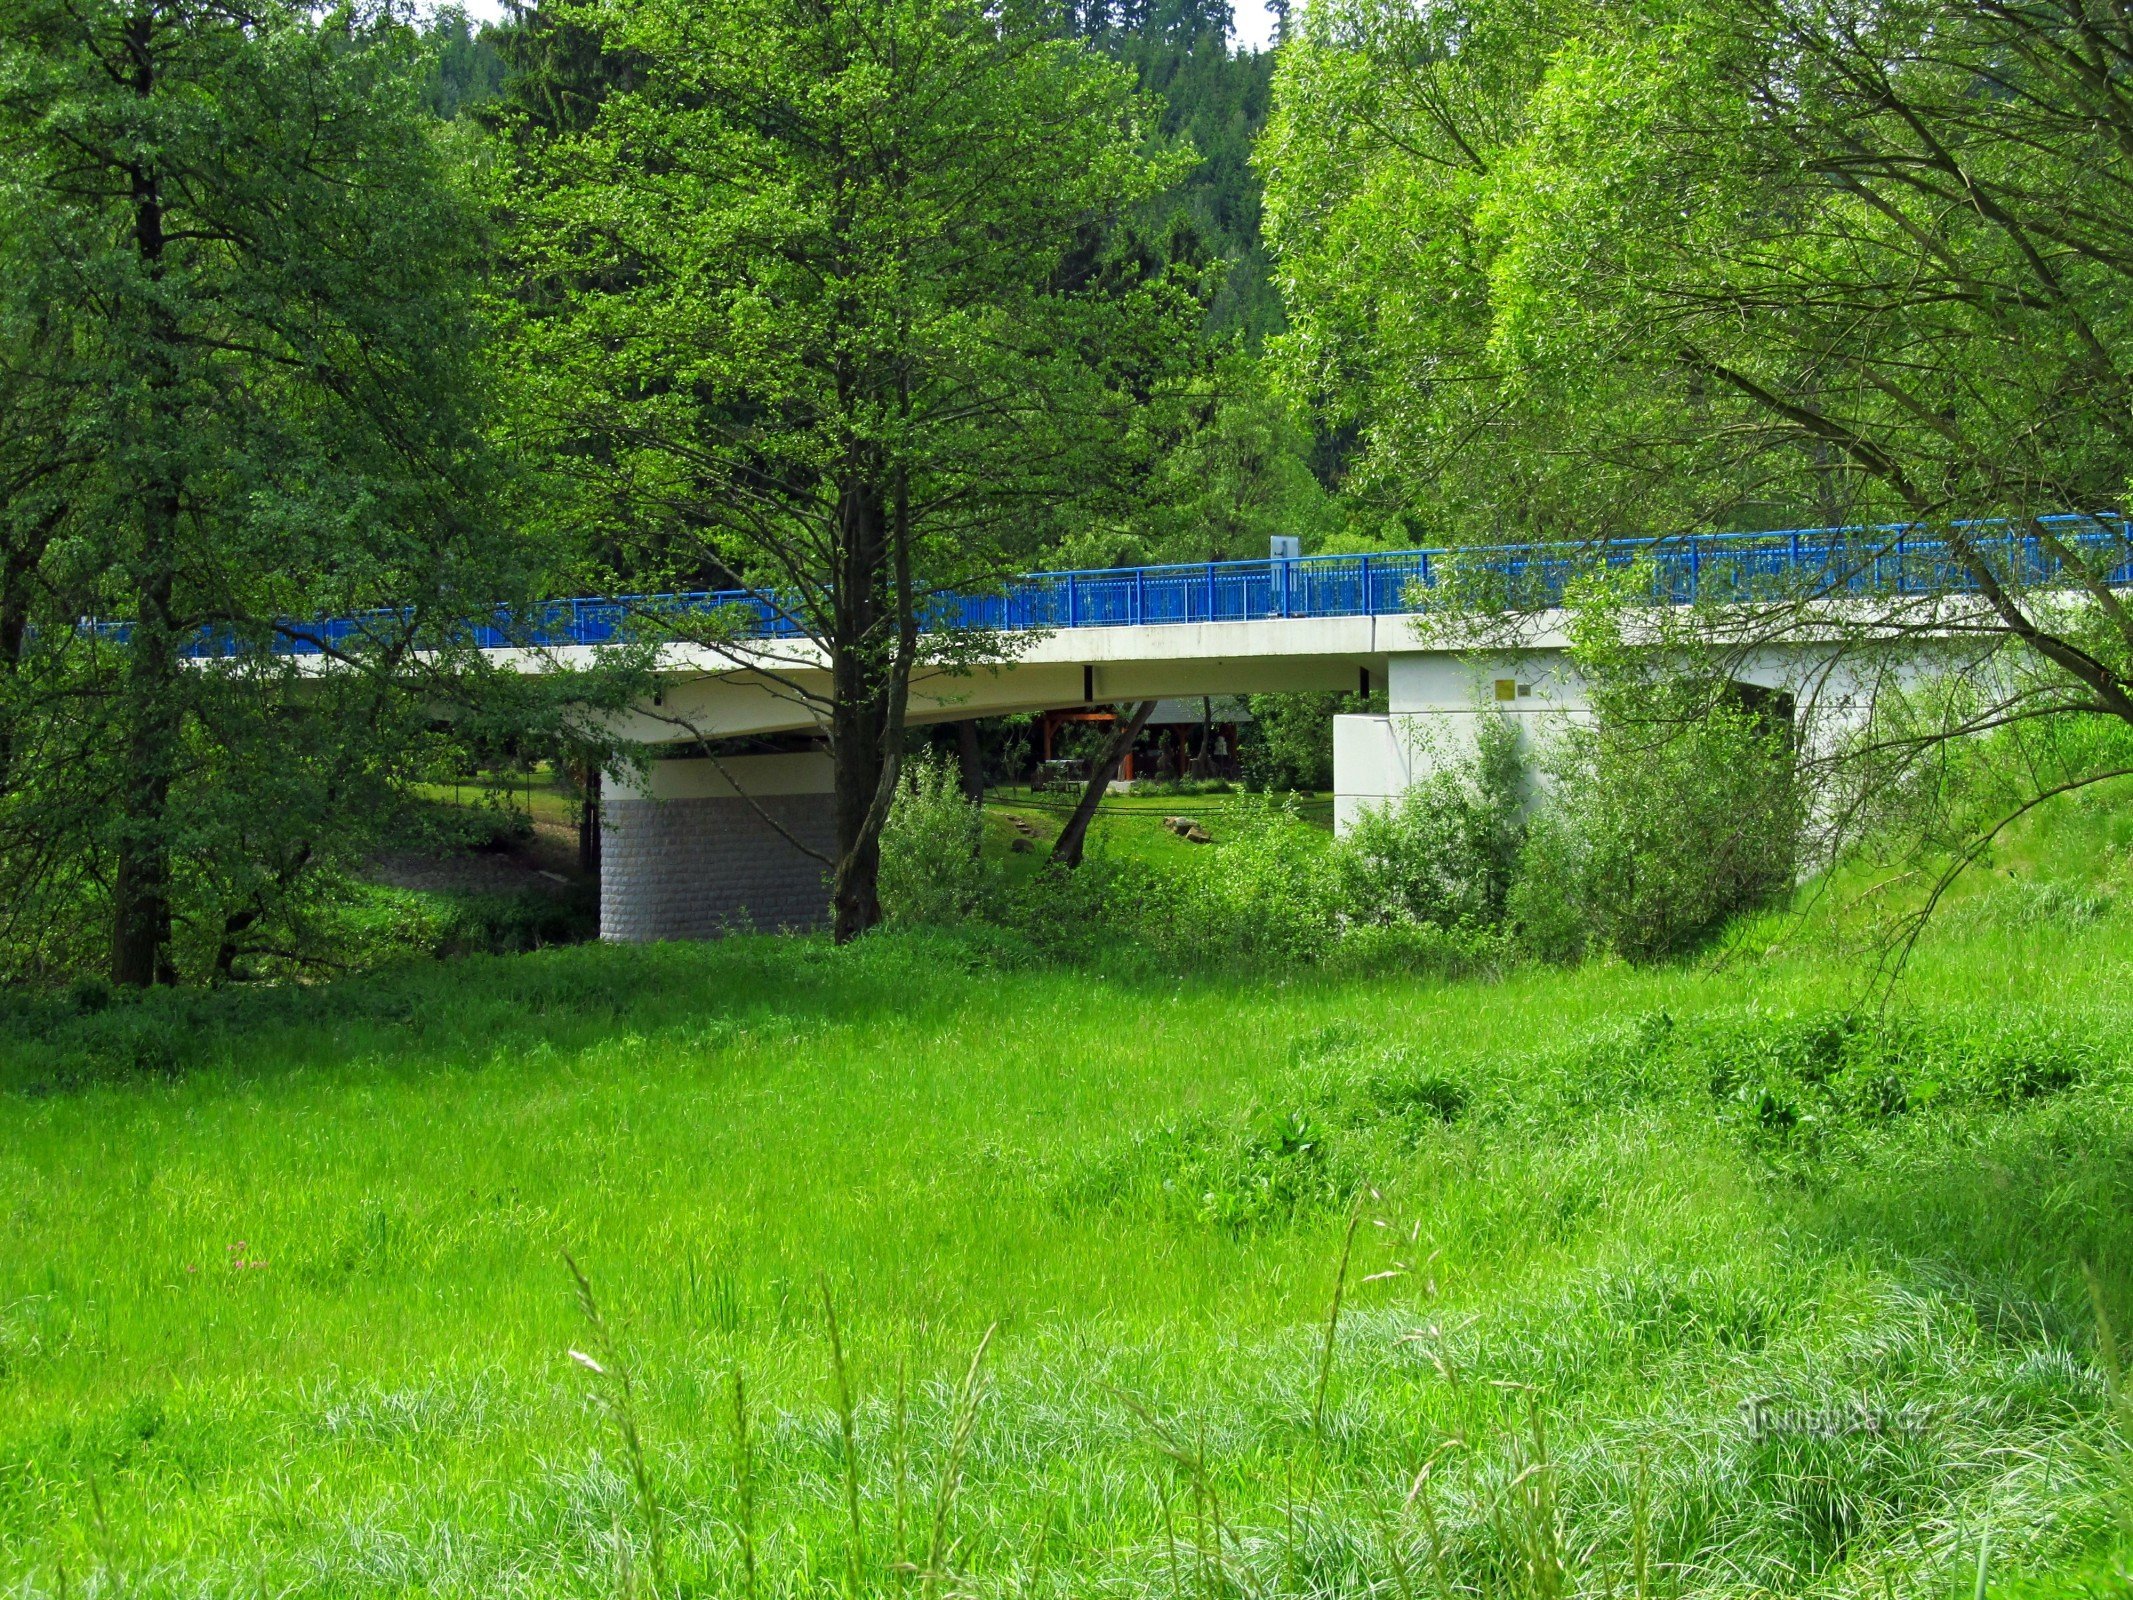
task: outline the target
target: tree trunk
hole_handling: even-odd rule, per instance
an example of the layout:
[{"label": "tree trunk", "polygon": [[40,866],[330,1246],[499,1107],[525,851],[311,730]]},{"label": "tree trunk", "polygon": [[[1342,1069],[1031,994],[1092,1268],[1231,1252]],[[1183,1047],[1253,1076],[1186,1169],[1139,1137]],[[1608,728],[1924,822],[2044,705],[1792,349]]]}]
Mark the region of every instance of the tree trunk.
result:
[{"label": "tree trunk", "polygon": [[[125,775],[113,883],[112,981],[122,986],[147,987],[168,974],[163,956],[171,924],[166,816],[182,730],[180,639],[173,611],[181,496],[170,458],[179,444],[175,334],[166,309],[157,303],[148,312],[143,453],[148,463],[138,490],[140,543],[130,575],[137,614],[124,647]],[[151,168],[132,169],[133,245],[145,276],[153,283],[163,279],[164,210],[157,176]],[[144,10],[127,25],[134,66],[131,88],[146,100],[156,92],[152,19]]]},{"label": "tree trunk", "polygon": [[257,908],[245,908],[228,914],[225,919],[221,938],[214,961],[214,981],[219,984],[229,981],[233,975],[235,961],[240,951],[239,940],[257,921],[260,913]]},{"label": "tree trunk", "polygon": [[959,773],[965,798],[973,805],[983,805],[985,794],[983,762],[975,721],[966,719],[957,724]]},{"label": "tree trunk", "polygon": [[1157,703],[1152,699],[1141,702],[1125,722],[1117,725],[1093,767],[1077,807],[1054,845],[1049,861],[1050,865],[1068,869],[1076,868],[1082,860],[1086,836],[1096,810],[1124,758],[1145,726]]},{"label": "tree trunk", "polygon": [[[23,671],[24,652],[30,640],[31,576],[41,564],[62,519],[60,511],[49,513],[28,536],[7,551],[4,565],[0,565],[0,672],[12,683]],[[17,705],[11,692],[4,707],[0,707],[0,794],[6,794],[13,786]]]},{"label": "tree trunk", "polygon": [[598,763],[588,761],[583,764],[577,842],[578,865],[581,871],[589,876],[597,871],[599,865],[601,792],[602,776]]},{"label": "tree trunk", "polygon": [[175,496],[145,507],[142,581],[135,590],[139,613],[126,645],[125,690],[129,727],[113,893],[112,981],[123,986],[146,987],[156,982],[163,966],[160,957],[170,929],[169,864],[165,820],[178,749],[181,711],[177,703],[178,643],[170,614],[173,584],[168,547],[177,512]]},{"label": "tree trunk", "polygon": [[917,646],[917,618],[910,569],[908,492],[899,474],[887,502],[870,474],[857,469],[848,477],[840,501],[841,546],[832,670],[831,746],[838,853],[832,879],[832,931],[837,944],[849,943],[882,921],[878,890],[880,843],[900,771],[909,678]]}]

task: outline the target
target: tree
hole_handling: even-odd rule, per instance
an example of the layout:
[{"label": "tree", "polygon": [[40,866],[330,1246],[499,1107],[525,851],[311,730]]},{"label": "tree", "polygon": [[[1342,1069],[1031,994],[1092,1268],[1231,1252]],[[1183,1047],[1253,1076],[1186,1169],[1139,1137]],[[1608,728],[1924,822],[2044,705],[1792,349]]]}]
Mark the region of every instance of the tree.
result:
[{"label": "tree", "polygon": [[[9,563],[4,601],[20,627],[7,661],[18,689],[32,667],[41,697],[11,697],[6,838],[40,841],[38,877],[109,907],[111,975],[136,986],[171,977],[174,928],[205,915],[211,951],[338,848],[333,832],[370,813],[424,715],[410,691],[415,642],[496,598],[488,570],[470,286],[479,229],[421,101],[422,60],[412,35],[385,15],[264,0],[21,0],[0,23],[0,380],[11,400],[0,457]],[[302,618],[392,606],[364,637],[326,642]],[[311,672],[275,648],[309,632],[336,669]],[[81,826],[62,841],[41,825],[57,801]],[[217,664],[187,660],[204,633],[222,641]],[[84,614],[125,619],[116,629],[80,630]]]},{"label": "tree", "polygon": [[430,76],[424,98],[435,115],[450,119],[496,98],[502,92],[508,65],[498,50],[487,26],[476,32],[463,7],[445,5],[430,20],[425,39],[434,54]]},{"label": "tree", "polygon": [[1146,699],[1136,704],[1128,715],[1116,722],[1092,760],[1082,795],[1057,839],[1048,860],[1050,865],[1066,870],[1077,868],[1083,860],[1086,837],[1096,811],[1111,782],[1115,779],[1122,761],[1144,729],[1158,702]]},{"label": "tree", "polygon": [[1496,163],[1530,121],[1529,106],[1552,53],[1586,8],[1543,0],[1485,0],[1419,9],[1382,0],[1324,0],[1304,13],[1278,60],[1272,112],[1256,158],[1266,178],[1266,225],[1289,323],[1270,351],[1286,388],[1326,434],[1350,438],[1341,488],[1392,521],[1397,542],[1518,535],[1537,525],[1574,535],[1581,526],[1556,488],[1560,476],[1591,495],[1589,476],[1551,473],[1552,456],[1537,444],[1547,418],[1507,410],[1490,352],[1489,258],[1480,214]]},{"label": "tree", "polygon": [[612,576],[633,582],[742,583],[771,597],[828,668],[829,693],[807,687],[748,641],[715,630],[695,637],[784,685],[825,727],[835,768],[834,920],[840,941],[876,924],[879,834],[895,791],[909,678],[922,656],[954,666],[994,644],[920,629],[927,594],[995,582],[1031,556],[1113,473],[1135,412],[1190,343],[1191,287],[1096,248],[1112,218],[1162,187],[1178,163],[1152,151],[1130,80],[1118,68],[1049,30],[1042,7],[947,0],[754,0],[708,9],[676,0],[596,0],[555,10],[637,73],[602,99],[586,131],[534,138],[523,169],[527,291],[518,368],[573,517]]},{"label": "tree", "polygon": [[1272,534],[1303,537],[1318,547],[1331,542],[1341,529],[1337,505],[1318,483],[1308,463],[1310,441],[1288,400],[1268,384],[1264,361],[1233,345],[1210,344],[1190,375],[1172,384],[1142,413],[1135,455],[1142,464],[1130,495],[1063,539],[1050,559],[1066,567],[1092,567],[1265,558]]},{"label": "tree", "polygon": [[2041,717],[2133,719],[2133,625],[2110,582],[2133,548],[2109,518],[2076,537],[2044,514],[2117,509],[2133,465],[2133,105],[2122,89],[2133,55],[2133,20],[2085,1],[1900,0],[1864,8],[1814,0],[1647,0],[1598,12],[1539,0],[1471,0],[1414,13],[1372,0],[1324,0],[1285,55],[1270,149],[1272,231],[1288,252],[1290,383],[1362,426],[1369,484],[1421,528],[1468,540],[1532,533],[1571,541],[1611,534],[1851,522],[1867,527],[1835,585],[1921,541],[1936,553],[1909,570],[1914,593],[1847,616],[1824,604],[1830,585],[1754,600],[1718,619],[1728,649],[1804,632],[1865,653],[1895,642],[1948,644],[1979,693],[1941,700],[1946,719],[1901,733],[1910,760],[1944,737]]},{"label": "tree", "polygon": [[1281,327],[1282,309],[1261,235],[1261,184],[1251,165],[1253,145],[1267,120],[1274,56],[1232,51],[1233,9],[1227,0],[1169,0],[1123,5],[1098,0],[1073,9],[1073,29],[1133,69],[1143,94],[1160,101],[1160,134],[1189,142],[1200,160],[1175,183],[1141,207],[1134,222],[1158,239],[1185,221],[1199,245],[1225,264],[1207,310],[1210,333],[1236,337],[1252,348]]}]

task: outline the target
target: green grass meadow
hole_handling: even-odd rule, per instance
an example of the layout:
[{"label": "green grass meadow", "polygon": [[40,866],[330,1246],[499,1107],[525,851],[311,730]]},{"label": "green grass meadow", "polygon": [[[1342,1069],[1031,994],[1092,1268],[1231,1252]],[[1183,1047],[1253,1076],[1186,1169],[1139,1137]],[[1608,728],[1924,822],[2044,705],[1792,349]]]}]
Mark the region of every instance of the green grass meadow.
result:
[{"label": "green grass meadow", "polygon": [[2133,1327],[2133,916],[2122,909],[2125,817],[2089,809],[2005,857],[1949,910],[1884,1005],[1837,917],[1766,918],[1713,960],[1673,970],[1523,968],[1468,981],[1057,968],[935,935],[562,950],[424,964],[324,987],[27,1006],[8,1024],[0,1070],[0,1595],[1382,1595],[1954,1595],[1989,1594],[2120,1593],[2126,1484],[2100,1326]]}]

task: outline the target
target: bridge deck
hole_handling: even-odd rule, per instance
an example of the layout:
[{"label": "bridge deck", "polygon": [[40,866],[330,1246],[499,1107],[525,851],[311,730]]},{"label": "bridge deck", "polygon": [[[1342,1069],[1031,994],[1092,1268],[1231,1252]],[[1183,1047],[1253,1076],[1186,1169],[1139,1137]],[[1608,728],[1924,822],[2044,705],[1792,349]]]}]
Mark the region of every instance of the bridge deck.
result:
[{"label": "bridge deck", "polygon": [[[929,628],[1001,631],[1074,630],[1232,622],[1382,617],[1416,613],[1439,603],[1538,611],[1561,605],[1574,580],[1600,570],[1643,574],[1649,597],[1660,605],[1768,599],[1976,592],[1975,574],[1953,551],[1949,537],[1902,524],[1463,549],[1437,549],[1027,574],[993,592],[936,596],[928,604]],[[564,599],[461,624],[482,650],[594,646],[714,627],[728,639],[802,639],[810,630],[790,599],[755,590]],[[2112,586],[2133,586],[2133,523],[2119,513],[2053,515],[2019,525],[1999,521],[1952,526],[2013,587],[2066,582],[2070,555]],[[275,623],[266,646],[279,654],[313,654],[361,646],[366,637],[403,637],[412,620],[404,610]],[[187,654],[209,658],[236,655],[263,642],[224,628],[201,629]],[[123,641],[130,623],[96,623],[96,632]]]}]

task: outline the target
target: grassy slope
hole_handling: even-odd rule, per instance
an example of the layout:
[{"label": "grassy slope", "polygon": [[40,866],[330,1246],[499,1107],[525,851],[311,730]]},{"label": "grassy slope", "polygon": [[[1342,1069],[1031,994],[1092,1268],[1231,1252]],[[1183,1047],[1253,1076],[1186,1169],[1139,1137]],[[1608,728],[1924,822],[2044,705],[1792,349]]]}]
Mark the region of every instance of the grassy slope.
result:
[{"label": "grassy slope", "polygon": [[[0,1111],[0,1592],[96,1583],[146,1592],[619,1593],[644,1572],[647,1524],[575,1347],[591,1343],[559,1256],[568,1247],[590,1272],[634,1366],[674,1586],[740,1593],[726,1375],[744,1366],[755,1410],[762,1590],[833,1587],[848,1559],[818,1275],[843,1305],[860,1399],[864,1587],[926,1587],[891,1564],[926,1564],[955,1381],[985,1328],[999,1326],[949,1528],[963,1591],[1429,1592],[1437,1574],[1485,1593],[1551,1592],[1557,1553],[1588,1591],[1627,1585],[1644,1548],[1655,1592],[1955,1593],[1989,1530],[2003,1582],[2099,1563],[2111,1516],[2079,1261],[2096,1262],[2114,1306],[2133,1306],[2133,1124],[2123,1098],[2129,918],[2016,885],[1993,888],[1920,955],[1898,1004],[1960,1032],[2048,1028],[2094,1046],[2085,1084],[2011,1105],[1952,1106],[1858,1129],[1811,1158],[1760,1145],[1707,1089],[1712,1058],[1638,1054],[1656,1024],[1825,1007],[1854,998],[1853,965],[1820,934],[1786,954],[1718,972],[1522,972],[1494,985],[1138,980],[970,965],[950,946],[894,937],[842,955],[810,942],[560,952],[418,970],[311,995],[232,997],[156,1013],[162,1077],[50,1092],[52,1049],[12,1045]],[[1735,1408],[1756,1393],[1799,1405],[1913,1406],[1905,1431],[1754,1439]],[[1344,1226],[1337,1189],[1370,1178],[1323,1429],[1312,1426],[1322,1330]],[[2087,815],[2051,854],[2106,878],[2121,870],[2123,819]],[[1551,1467],[1518,1479],[1532,1455],[1533,1395]],[[1535,1544],[1555,1496],[1565,1534]],[[1436,1487],[1402,1505],[1425,1459]]]}]

